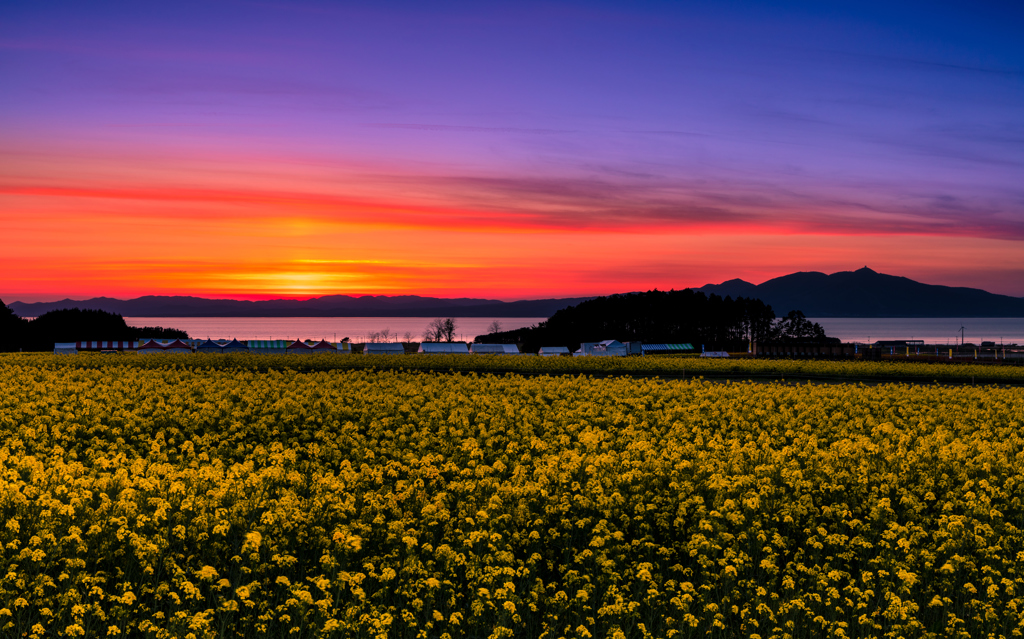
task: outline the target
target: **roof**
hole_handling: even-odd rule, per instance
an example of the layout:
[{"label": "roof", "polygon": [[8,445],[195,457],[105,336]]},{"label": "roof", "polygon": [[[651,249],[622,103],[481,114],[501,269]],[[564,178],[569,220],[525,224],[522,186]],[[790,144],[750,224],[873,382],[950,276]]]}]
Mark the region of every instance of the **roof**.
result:
[{"label": "roof", "polygon": [[441,343],[435,342],[425,342],[420,345],[419,352],[431,354],[468,354],[469,350],[466,344],[462,342]]},{"label": "roof", "polygon": [[177,339],[167,345],[163,348],[170,349],[176,349],[180,348],[187,349],[191,350],[191,347],[186,343],[179,339]]},{"label": "roof", "polygon": [[228,343],[223,345],[224,350],[231,349],[248,349],[248,346],[244,343],[240,342],[236,339],[232,339],[232,341]]},{"label": "roof", "polygon": [[624,345],[616,340],[604,340],[598,343],[606,347],[619,347]]},{"label": "roof", "polygon": [[557,354],[569,354],[570,350],[564,346],[546,346],[540,348],[539,353]]},{"label": "roof", "polygon": [[209,339],[197,345],[197,348],[206,350],[213,349],[220,351],[223,347],[222,345]]},{"label": "roof", "polygon": [[403,345],[399,343],[392,343],[368,343],[364,345],[364,354],[404,354],[405,350]]},{"label": "roof", "polygon": [[312,347],[299,340],[296,340],[286,347],[289,350],[295,349],[296,350],[311,350]]},{"label": "roof", "polygon": [[469,346],[470,353],[479,354],[520,354],[518,347],[514,344],[489,344],[475,343]]},{"label": "roof", "polygon": [[652,344],[646,343],[642,345],[642,350],[645,354],[650,353],[654,354],[661,353],[668,353],[693,351],[694,347],[689,343],[660,343]]},{"label": "roof", "polygon": [[337,351],[337,348],[332,344],[325,341],[327,340],[322,340],[311,347],[314,350],[322,350]]}]

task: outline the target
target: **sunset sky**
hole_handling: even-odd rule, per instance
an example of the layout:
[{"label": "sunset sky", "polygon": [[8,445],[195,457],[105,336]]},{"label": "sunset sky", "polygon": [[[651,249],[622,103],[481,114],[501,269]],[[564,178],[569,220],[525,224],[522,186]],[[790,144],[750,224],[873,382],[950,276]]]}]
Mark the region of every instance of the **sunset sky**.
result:
[{"label": "sunset sky", "polygon": [[335,294],[410,294],[525,299],[697,286],[739,277],[756,283],[797,270],[838,271],[865,267],[934,284],[969,286],[1024,297],[1024,4],[999,2],[618,3],[344,2],[41,2],[16,0],[0,4],[0,296],[3,302],[171,294],[254,299]]}]

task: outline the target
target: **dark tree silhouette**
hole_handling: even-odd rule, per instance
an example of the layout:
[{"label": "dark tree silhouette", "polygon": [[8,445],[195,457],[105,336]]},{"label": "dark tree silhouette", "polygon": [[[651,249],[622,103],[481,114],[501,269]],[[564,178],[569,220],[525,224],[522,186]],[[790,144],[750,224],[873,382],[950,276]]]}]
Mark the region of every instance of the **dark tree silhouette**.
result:
[{"label": "dark tree silhouette", "polygon": [[[543,346],[566,346],[574,350],[583,342],[611,339],[648,342],[691,343],[699,350],[702,345],[709,350],[746,350],[750,343],[765,343],[799,334],[811,334],[817,340],[820,333],[807,328],[796,319],[777,322],[772,307],[757,299],[721,297],[687,289],[680,291],[653,291],[599,297],[559,311],[546,321],[532,327],[477,336],[477,342],[519,343],[525,351],[534,351]],[[821,330],[819,339],[828,340]]]}]

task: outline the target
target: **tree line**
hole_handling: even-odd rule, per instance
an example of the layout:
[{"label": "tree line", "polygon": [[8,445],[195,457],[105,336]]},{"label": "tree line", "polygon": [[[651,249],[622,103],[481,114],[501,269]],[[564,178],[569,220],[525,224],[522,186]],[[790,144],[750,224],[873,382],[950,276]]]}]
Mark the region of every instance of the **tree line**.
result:
[{"label": "tree line", "polygon": [[178,329],[159,327],[130,327],[121,315],[100,310],[71,308],[51,311],[31,320],[20,318],[0,300],[0,351],[52,351],[56,342],[73,342],[82,340],[99,341],[130,341],[148,338],[167,339],[188,339],[188,333]]},{"label": "tree line", "polygon": [[476,337],[477,342],[518,343],[524,351],[534,351],[543,346],[567,346],[574,350],[582,343],[610,339],[656,343],[690,343],[698,350],[746,350],[749,344],[786,343],[798,342],[822,344],[840,342],[835,338],[829,338],[819,324],[810,322],[801,311],[793,311],[778,319],[771,306],[758,299],[722,297],[689,289],[662,291],[656,290],[598,297],[558,311],[546,321],[534,326],[508,331],[494,332]]}]

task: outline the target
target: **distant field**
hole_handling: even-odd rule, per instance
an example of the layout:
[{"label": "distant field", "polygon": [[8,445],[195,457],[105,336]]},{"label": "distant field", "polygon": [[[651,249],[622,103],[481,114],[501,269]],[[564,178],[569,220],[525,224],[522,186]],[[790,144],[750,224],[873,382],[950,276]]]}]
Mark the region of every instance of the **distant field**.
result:
[{"label": "distant field", "polygon": [[[399,364],[365,358],[54,356],[30,355],[0,359],[0,548],[6,572],[0,577],[0,635],[7,637],[316,637],[375,638],[594,637],[1011,637],[1024,625],[1024,388],[883,384],[795,385],[620,377],[490,375],[408,370],[411,365],[502,365],[501,358],[399,358],[406,370],[379,370]],[[577,360],[554,361],[549,367],[580,366]],[[717,370],[732,364],[687,361]]]},{"label": "distant field", "polygon": [[304,371],[348,370],[418,370],[570,375],[621,375],[724,378],[765,380],[868,381],[904,381],[922,383],[937,381],[949,383],[1024,383],[1024,365],[1009,365],[850,360],[846,361],[733,358],[729,359],[659,356],[621,358],[601,357],[555,357],[483,355],[416,355],[394,356],[332,355],[263,355],[241,354],[215,355],[110,355],[82,354],[71,356],[20,354],[0,355],[0,361],[23,361],[72,367],[121,366],[132,368],[192,367],[225,369],[244,368],[260,370],[289,369]]}]

